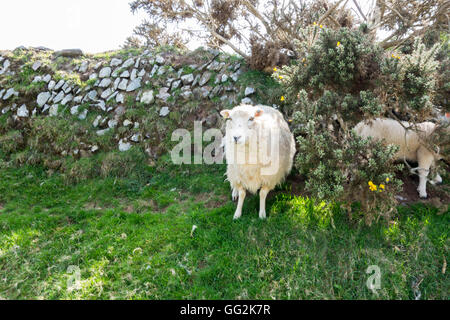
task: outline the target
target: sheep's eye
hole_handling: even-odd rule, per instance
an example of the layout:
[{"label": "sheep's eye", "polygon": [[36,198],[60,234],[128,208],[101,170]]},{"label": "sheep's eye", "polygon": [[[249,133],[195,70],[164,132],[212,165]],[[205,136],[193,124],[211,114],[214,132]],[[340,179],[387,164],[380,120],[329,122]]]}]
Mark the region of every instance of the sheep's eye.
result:
[{"label": "sheep's eye", "polygon": [[250,117],[249,120],[250,121],[254,121],[254,117]]},{"label": "sheep's eye", "polygon": [[231,121],[233,119],[229,117],[224,120],[226,121]]}]

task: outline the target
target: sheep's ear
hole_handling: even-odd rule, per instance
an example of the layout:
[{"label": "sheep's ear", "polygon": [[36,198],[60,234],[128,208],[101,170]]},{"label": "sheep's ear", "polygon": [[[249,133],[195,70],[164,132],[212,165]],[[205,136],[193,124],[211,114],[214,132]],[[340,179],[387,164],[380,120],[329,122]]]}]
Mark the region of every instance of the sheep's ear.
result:
[{"label": "sheep's ear", "polygon": [[263,110],[259,109],[255,112],[255,117],[258,117],[262,115],[263,114]]},{"label": "sheep's ear", "polygon": [[229,118],[230,114],[230,110],[222,110],[220,113],[223,118],[225,119]]}]

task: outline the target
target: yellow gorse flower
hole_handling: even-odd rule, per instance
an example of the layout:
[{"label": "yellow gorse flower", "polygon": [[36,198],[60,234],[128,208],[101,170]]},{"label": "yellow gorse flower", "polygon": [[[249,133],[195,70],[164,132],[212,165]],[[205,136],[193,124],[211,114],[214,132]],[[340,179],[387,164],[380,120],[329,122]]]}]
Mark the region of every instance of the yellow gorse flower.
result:
[{"label": "yellow gorse flower", "polygon": [[274,66],[273,71],[276,72],[277,70],[276,66],[275,68]]},{"label": "yellow gorse flower", "polygon": [[323,25],[322,24],[318,27],[323,28]]},{"label": "yellow gorse flower", "polygon": [[337,45],[338,48],[341,44],[338,40]]},{"label": "yellow gorse flower", "polygon": [[369,188],[371,191],[375,191],[377,190],[377,186],[375,184],[374,185],[372,181],[370,181],[368,182]]},{"label": "yellow gorse flower", "polygon": [[389,178],[386,178],[386,179],[387,184],[390,180]]},{"label": "yellow gorse flower", "polygon": [[400,59],[400,56],[398,56],[393,53],[392,56],[392,58],[396,59]]},{"label": "yellow gorse flower", "polygon": [[279,79],[283,79],[283,76],[279,76]]},{"label": "yellow gorse flower", "polygon": [[283,101],[285,100],[285,97],[283,96],[281,96],[280,100]]}]

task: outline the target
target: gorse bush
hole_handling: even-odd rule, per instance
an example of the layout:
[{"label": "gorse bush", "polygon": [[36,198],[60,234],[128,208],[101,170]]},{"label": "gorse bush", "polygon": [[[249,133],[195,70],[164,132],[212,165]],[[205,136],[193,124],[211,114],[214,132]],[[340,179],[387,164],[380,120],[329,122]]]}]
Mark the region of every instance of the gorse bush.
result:
[{"label": "gorse bush", "polygon": [[[424,120],[431,113],[437,63],[434,58],[439,47],[437,44],[428,50],[420,41],[416,41],[411,54],[401,56],[395,52],[385,52],[373,42],[372,38],[364,33],[364,27],[357,30],[351,30],[344,28],[337,30],[328,29],[314,25],[303,30],[305,41],[296,43],[299,59],[292,64],[276,71],[273,76],[282,84],[285,94],[283,98],[284,109],[293,120],[294,132],[298,144],[295,165],[307,178],[306,189],[319,198],[341,202],[351,215],[363,212],[366,223],[370,223],[381,216],[389,217],[395,207],[395,194],[400,191],[402,182],[395,178],[394,172],[404,165],[394,163],[394,156],[399,147],[359,137],[351,129],[362,120],[369,120],[377,117],[408,116],[405,120]],[[359,212],[354,208],[362,208]]]}]

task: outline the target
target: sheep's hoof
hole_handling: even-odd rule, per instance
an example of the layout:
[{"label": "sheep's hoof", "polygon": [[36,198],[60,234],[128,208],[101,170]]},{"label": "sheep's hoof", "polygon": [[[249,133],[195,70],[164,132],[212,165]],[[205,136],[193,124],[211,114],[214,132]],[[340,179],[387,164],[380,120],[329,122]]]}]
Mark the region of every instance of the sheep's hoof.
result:
[{"label": "sheep's hoof", "polygon": [[265,220],[266,218],[266,214],[264,211],[263,213],[259,213],[259,217],[261,220]]},{"label": "sheep's hoof", "polygon": [[436,176],[434,180],[433,179],[434,184],[441,184],[443,180],[442,179],[440,176]]},{"label": "sheep's hoof", "polygon": [[427,197],[427,193],[420,193],[419,191],[419,197],[423,199],[426,199]]},{"label": "sheep's hoof", "polygon": [[241,214],[236,214],[236,212],[233,218],[233,220],[238,220],[241,216]]}]

